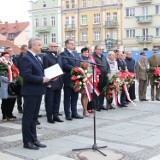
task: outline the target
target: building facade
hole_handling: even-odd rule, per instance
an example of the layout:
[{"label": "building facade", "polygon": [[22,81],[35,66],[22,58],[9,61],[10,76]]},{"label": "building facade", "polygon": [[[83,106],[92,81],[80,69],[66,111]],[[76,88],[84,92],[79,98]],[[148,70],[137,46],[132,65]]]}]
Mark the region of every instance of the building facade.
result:
[{"label": "building facade", "polygon": [[104,51],[112,49],[119,49],[122,45],[122,5],[121,0],[62,0],[62,39],[63,43],[66,39],[70,38],[74,40],[75,40],[76,48],[79,52],[82,47],[83,47],[87,45],[91,46],[93,50],[95,45],[102,45],[102,47]]},{"label": "building facade", "polygon": [[30,22],[31,36],[35,36],[41,38],[42,42],[42,47],[47,48],[48,46],[51,42],[56,42],[60,47],[62,44],[61,36],[62,38],[61,31],[61,26],[62,28],[61,21],[61,0],[39,0],[32,2],[31,0],[30,5],[30,11],[29,9],[30,17]]},{"label": "building facade", "polygon": [[125,50],[142,50],[143,48],[147,48],[150,50],[155,47],[158,47],[160,50],[160,42],[159,44],[160,38],[160,20],[159,22],[160,14],[160,0],[123,0],[123,45]]}]

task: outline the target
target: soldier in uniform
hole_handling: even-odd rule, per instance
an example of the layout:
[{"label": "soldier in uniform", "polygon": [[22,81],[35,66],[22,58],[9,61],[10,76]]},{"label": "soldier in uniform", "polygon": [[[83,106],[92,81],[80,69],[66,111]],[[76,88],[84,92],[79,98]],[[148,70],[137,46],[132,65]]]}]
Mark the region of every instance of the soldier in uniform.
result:
[{"label": "soldier in uniform", "polygon": [[141,55],[141,59],[136,62],[136,78],[139,83],[138,90],[139,97],[139,101],[149,101],[146,98],[146,93],[148,80],[147,67],[147,61],[144,59],[146,59],[146,55],[145,52],[141,52],[140,55]]},{"label": "soldier in uniform", "polygon": [[159,101],[160,101],[160,96],[159,98],[160,94],[160,88],[158,88],[158,86],[154,83],[153,72],[154,74],[154,69],[158,66],[160,66],[160,57],[158,57],[158,50],[159,49],[155,48],[153,50],[153,56],[149,57],[148,62],[150,69],[149,67],[150,71],[150,78],[151,92],[151,99],[153,102],[155,97],[154,93],[154,89],[156,85],[156,100]]}]

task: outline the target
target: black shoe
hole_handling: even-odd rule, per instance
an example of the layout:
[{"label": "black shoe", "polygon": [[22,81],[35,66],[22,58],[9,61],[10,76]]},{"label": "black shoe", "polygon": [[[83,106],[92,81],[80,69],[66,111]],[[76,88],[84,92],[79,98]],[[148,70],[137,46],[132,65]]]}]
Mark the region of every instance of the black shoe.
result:
[{"label": "black shoe", "polygon": [[47,117],[47,122],[49,123],[53,123],[51,124],[55,123],[54,119],[48,118]]},{"label": "black shoe", "polygon": [[78,115],[72,115],[72,118],[79,119],[83,119],[84,117],[77,114]]},{"label": "black shoe", "polygon": [[64,114],[58,113],[58,116],[62,116]]},{"label": "black shoe", "polygon": [[11,118],[16,119],[17,117],[12,114],[11,117],[8,118]]},{"label": "black shoe", "polygon": [[72,119],[72,117],[70,116],[66,116],[66,120],[67,120],[71,121]]},{"label": "black shoe", "polygon": [[143,99],[143,101],[149,101],[147,99]]},{"label": "black shoe", "polygon": [[38,115],[39,118],[43,116],[42,115]]},{"label": "black shoe", "polygon": [[33,144],[31,143],[26,143],[28,144],[24,144],[23,147],[24,148],[30,149],[33,150],[39,150],[39,148]]},{"label": "black shoe", "polygon": [[46,148],[47,146],[46,145],[39,142],[40,141],[36,141],[35,140],[34,145],[41,148]]},{"label": "black shoe", "polygon": [[65,122],[62,120],[57,116],[58,117],[54,117],[54,121],[59,122]]},{"label": "black shoe", "polygon": [[160,99],[155,99],[158,101],[160,101]]},{"label": "black shoe", "polygon": [[143,101],[143,99],[139,99],[139,101]]},{"label": "black shoe", "polygon": [[100,112],[101,110],[102,109],[98,108],[95,110]]},{"label": "black shoe", "polygon": [[154,99],[151,99],[151,101],[154,101]]},{"label": "black shoe", "polygon": [[109,110],[107,108],[103,107],[99,109],[103,110]]},{"label": "black shoe", "polygon": [[41,124],[38,120],[34,123],[36,123],[36,125],[40,125]]},{"label": "black shoe", "polygon": [[123,105],[120,106],[124,107],[129,107],[127,106],[123,104]]}]

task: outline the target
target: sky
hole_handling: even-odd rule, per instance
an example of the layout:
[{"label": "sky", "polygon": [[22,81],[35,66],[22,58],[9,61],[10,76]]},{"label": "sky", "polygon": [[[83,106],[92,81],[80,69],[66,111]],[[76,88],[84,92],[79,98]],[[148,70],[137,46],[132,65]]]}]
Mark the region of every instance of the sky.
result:
[{"label": "sky", "polygon": [[29,0],[0,0],[0,19],[3,23],[7,21],[10,23],[14,23],[17,19],[19,21],[17,22],[22,22],[29,21],[29,12],[28,14],[29,6]]}]

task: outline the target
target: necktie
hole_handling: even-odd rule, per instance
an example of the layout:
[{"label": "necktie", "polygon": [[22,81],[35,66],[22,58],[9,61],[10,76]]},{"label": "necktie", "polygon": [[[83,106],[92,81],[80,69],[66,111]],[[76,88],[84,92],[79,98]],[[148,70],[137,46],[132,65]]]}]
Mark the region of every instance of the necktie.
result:
[{"label": "necktie", "polygon": [[74,52],[71,52],[72,56],[75,58]]},{"label": "necktie", "polygon": [[38,62],[41,67],[42,68],[43,68],[42,61],[41,63],[40,56],[39,58],[36,54],[35,58],[36,58]]}]

